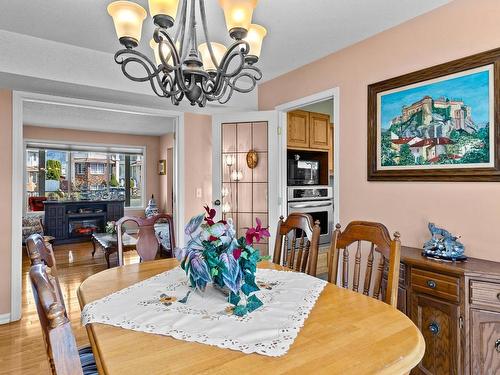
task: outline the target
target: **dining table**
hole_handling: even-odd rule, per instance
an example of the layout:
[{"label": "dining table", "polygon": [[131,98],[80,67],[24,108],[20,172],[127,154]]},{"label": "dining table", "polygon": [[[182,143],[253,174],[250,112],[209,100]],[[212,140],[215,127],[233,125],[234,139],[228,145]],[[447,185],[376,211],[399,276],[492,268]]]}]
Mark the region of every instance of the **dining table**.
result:
[{"label": "dining table", "polygon": [[[180,340],[168,336],[136,331],[99,323],[88,323],[86,327],[100,375],[157,374],[286,374],[293,373],[310,374],[408,374],[420,361],[424,355],[425,345],[422,334],[407,316],[386,303],[353,291],[328,283],[322,291],[293,344],[285,355],[273,357],[253,353],[247,354],[242,352],[199,343]],[[89,277],[79,286],[78,295],[81,308],[92,302],[178,266],[179,262],[175,259],[162,259],[153,261],[127,265],[105,270]],[[259,268],[282,270],[285,268],[270,262],[264,261],[259,263]]]}]

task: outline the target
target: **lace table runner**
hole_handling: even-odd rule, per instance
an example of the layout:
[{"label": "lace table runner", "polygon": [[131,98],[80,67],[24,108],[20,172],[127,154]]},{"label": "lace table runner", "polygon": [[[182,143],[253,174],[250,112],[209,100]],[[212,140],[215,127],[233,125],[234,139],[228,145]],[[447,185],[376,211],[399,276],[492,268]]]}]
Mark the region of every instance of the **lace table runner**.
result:
[{"label": "lace table runner", "polygon": [[257,353],[269,356],[280,356],[286,354],[325,285],[325,281],[297,272],[289,272],[265,269],[257,269],[256,280],[261,289],[257,294],[264,306],[242,317],[233,315],[231,307],[223,293],[209,285],[204,294],[196,291],[191,293],[185,273],[178,267],[145,280],[86,305],[82,312],[82,324],[95,323],[102,323],[133,330],[169,336],[182,340],[201,343],[241,351],[245,353]]}]

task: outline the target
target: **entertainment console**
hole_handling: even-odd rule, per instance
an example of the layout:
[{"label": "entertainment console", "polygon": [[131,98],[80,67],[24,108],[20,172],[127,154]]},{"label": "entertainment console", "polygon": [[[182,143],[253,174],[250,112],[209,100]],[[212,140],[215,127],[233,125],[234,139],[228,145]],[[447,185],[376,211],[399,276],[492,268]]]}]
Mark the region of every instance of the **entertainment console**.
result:
[{"label": "entertainment console", "polygon": [[108,221],[116,221],[124,216],[124,200],[100,200],[96,201],[44,201],[45,208],[44,235],[55,237],[57,244],[86,241],[90,240],[92,233],[105,231],[105,226]]}]

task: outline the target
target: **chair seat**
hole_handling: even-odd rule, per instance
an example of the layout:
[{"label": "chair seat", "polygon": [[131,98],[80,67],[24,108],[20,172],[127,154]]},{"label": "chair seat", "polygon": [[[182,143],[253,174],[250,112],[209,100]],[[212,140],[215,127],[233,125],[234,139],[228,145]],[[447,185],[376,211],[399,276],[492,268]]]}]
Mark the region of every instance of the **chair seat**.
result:
[{"label": "chair seat", "polygon": [[94,356],[92,350],[90,346],[86,346],[79,349],[78,350],[81,364],[83,372],[84,375],[98,375],[98,372]]}]

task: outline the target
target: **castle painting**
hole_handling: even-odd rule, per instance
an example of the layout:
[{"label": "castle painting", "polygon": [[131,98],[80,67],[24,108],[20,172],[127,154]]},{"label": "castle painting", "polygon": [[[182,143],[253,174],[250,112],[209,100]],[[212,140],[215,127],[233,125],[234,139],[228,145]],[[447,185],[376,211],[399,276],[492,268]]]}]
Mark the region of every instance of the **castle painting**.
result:
[{"label": "castle painting", "polygon": [[494,111],[493,76],[492,64],[487,66],[410,85],[383,92],[377,94],[377,127],[378,133],[377,162],[379,170],[459,168],[473,168],[490,167],[494,165],[493,118]]}]

